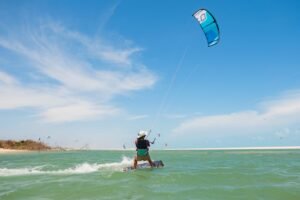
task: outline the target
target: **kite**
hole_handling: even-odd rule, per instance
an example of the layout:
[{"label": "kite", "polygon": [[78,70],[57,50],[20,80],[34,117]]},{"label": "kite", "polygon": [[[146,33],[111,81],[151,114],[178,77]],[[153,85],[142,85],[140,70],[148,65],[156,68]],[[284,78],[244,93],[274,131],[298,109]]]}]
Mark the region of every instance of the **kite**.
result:
[{"label": "kite", "polygon": [[193,14],[193,15],[200,24],[200,25],[202,29],[205,34],[208,44],[209,48],[210,47],[218,43],[220,38],[220,34],[219,27],[215,19],[211,13],[205,9],[201,9],[197,11]]}]

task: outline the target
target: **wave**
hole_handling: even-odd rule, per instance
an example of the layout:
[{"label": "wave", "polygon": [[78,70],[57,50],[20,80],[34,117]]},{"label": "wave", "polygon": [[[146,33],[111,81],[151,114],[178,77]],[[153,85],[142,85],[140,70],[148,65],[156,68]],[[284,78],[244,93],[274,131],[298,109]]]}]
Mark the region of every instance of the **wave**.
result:
[{"label": "wave", "polygon": [[13,176],[32,175],[41,175],[45,174],[58,175],[83,174],[91,173],[103,170],[112,171],[123,171],[123,168],[127,167],[131,165],[132,165],[132,158],[124,157],[123,157],[121,162],[105,163],[93,163],[93,164],[85,162],[74,166],[69,168],[56,170],[43,170],[44,166],[27,167],[21,168],[0,168],[0,177],[9,176]]}]

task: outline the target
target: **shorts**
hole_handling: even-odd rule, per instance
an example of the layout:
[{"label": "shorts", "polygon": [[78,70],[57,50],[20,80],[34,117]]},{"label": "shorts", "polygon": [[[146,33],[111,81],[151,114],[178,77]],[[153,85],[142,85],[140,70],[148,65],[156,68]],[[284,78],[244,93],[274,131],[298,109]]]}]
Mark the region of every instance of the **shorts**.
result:
[{"label": "shorts", "polygon": [[137,154],[136,158],[138,162],[139,161],[151,160],[150,155],[148,154],[144,156],[138,156]]}]

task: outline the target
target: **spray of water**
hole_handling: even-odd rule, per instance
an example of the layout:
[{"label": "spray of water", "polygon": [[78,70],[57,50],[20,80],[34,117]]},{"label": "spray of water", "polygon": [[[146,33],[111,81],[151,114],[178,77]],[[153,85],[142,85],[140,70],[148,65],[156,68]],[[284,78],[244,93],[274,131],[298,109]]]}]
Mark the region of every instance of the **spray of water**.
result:
[{"label": "spray of water", "polygon": [[132,165],[132,158],[124,157],[123,156],[122,161],[118,162],[106,163],[86,163],[88,162],[81,163],[69,168],[54,170],[44,170],[45,166],[24,167],[22,168],[0,168],[0,177],[9,176],[13,176],[34,175],[41,175],[45,174],[56,175],[62,175],[81,174],[94,173],[100,171],[123,171],[123,168],[127,167]]}]

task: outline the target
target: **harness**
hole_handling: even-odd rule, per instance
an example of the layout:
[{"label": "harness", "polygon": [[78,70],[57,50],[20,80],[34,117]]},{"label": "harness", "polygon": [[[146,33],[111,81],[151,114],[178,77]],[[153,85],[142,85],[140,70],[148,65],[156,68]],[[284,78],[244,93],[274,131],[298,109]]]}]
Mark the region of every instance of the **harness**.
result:
[{"label": "harness", "polygon": [[148,154],[148,149],[137,149],[137,155],[140,156],[147,156]]}]

